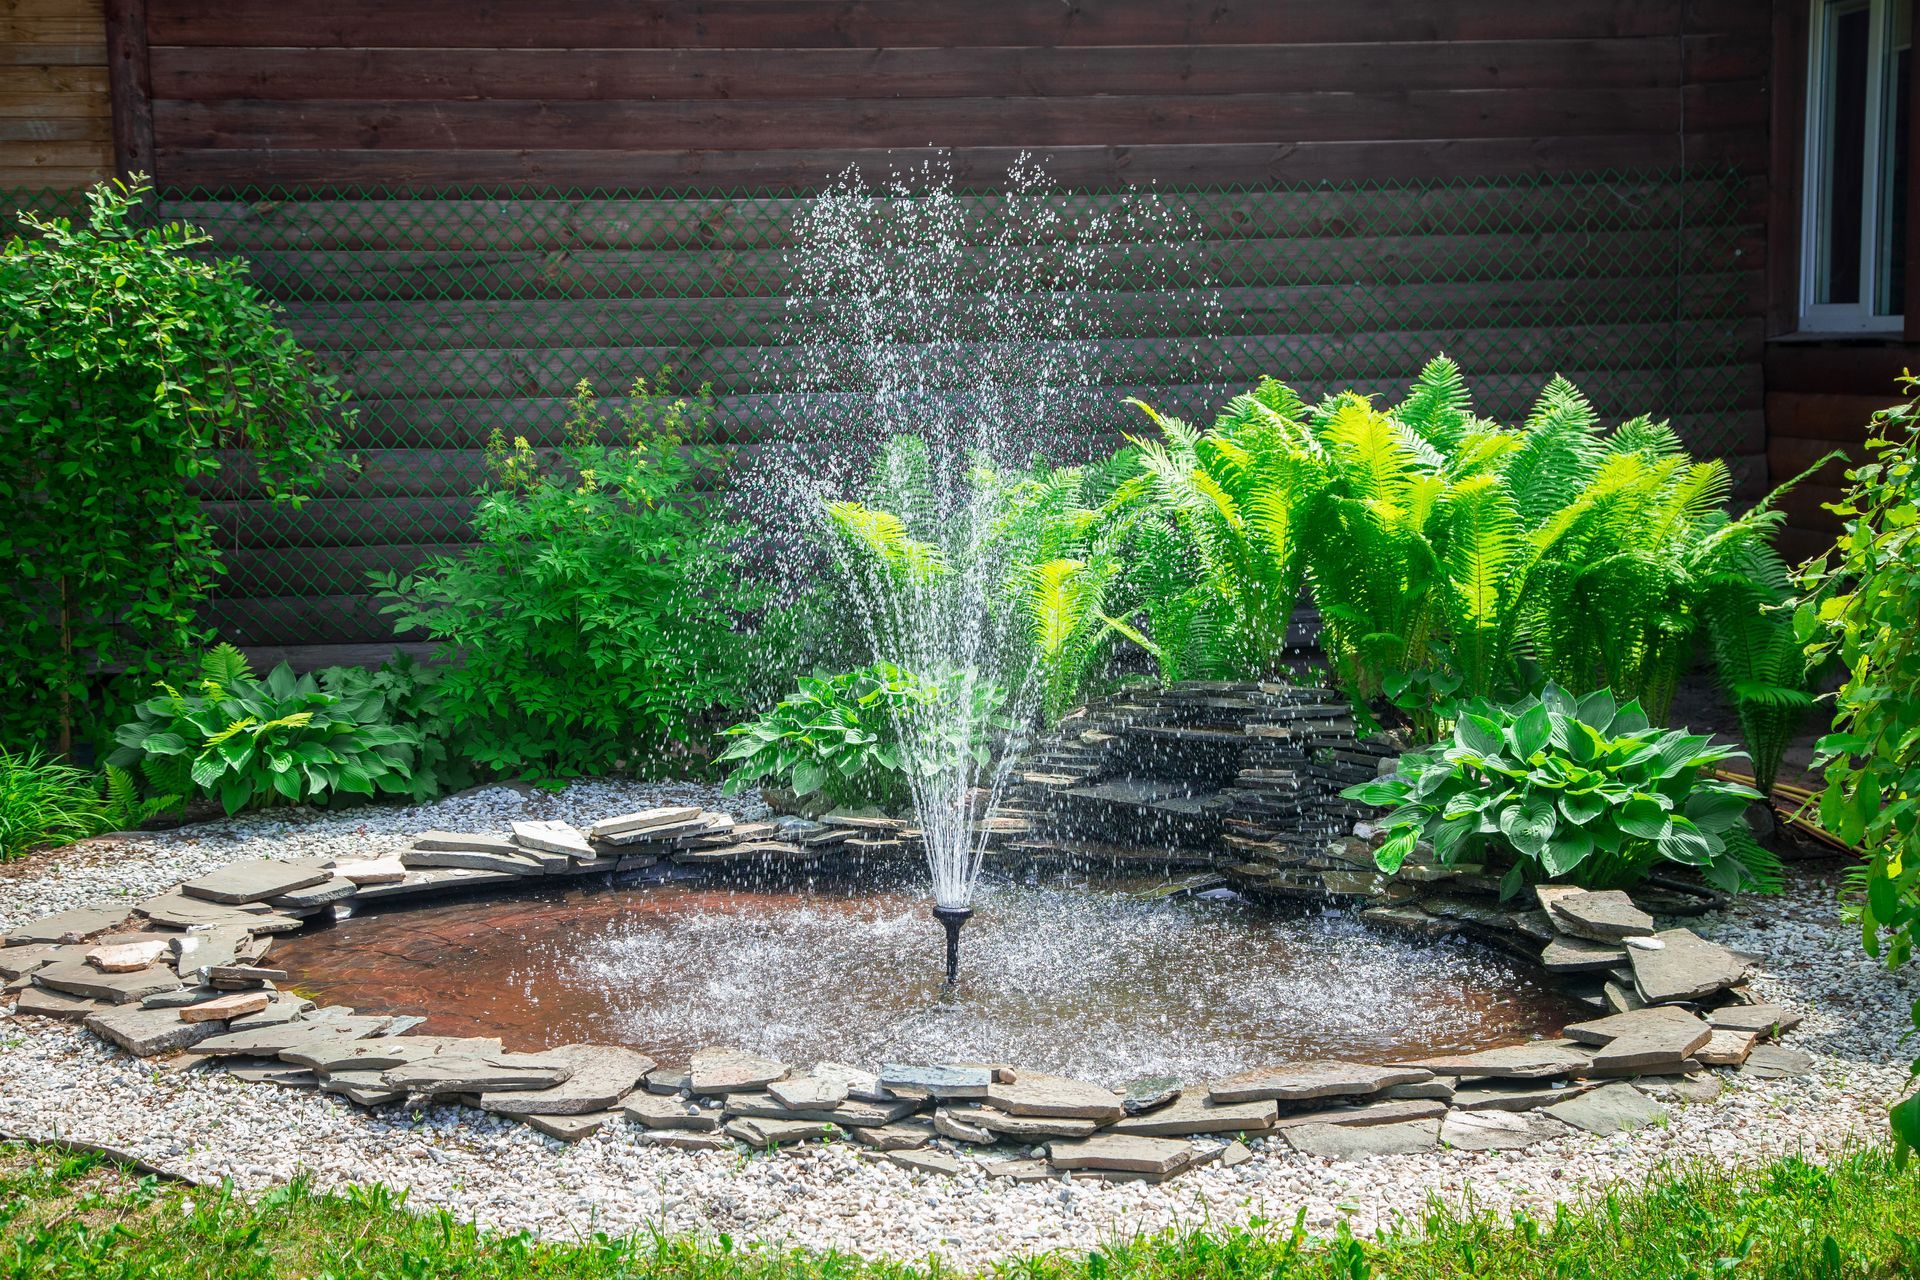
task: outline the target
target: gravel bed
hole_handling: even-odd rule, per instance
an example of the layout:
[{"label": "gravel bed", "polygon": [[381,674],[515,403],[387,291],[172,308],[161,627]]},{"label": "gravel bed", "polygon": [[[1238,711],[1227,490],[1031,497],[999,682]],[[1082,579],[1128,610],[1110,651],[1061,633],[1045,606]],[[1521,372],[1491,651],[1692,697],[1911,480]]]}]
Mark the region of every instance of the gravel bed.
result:
[{"label": "gravel bed", "polygon": [[[261,1190],[306,1170],[323,1187],[378,1180],[410,1188],[410,1205],[446,1207],[489,1228],[527,1228],[564,1239],[650,1227],[910,1259],[935,1254],[964,1267],[1043,1249],[1089,1249],[1120,1235],[1175,1225],[1242,1223],[1255,1216],[1289,1223],[1301,1208],[1317,1230],[1346,1217],[1362,1233],[1423,1210],[1431,1197],[1536,1211],[1616,1182],[1638,1183],[1661,1166],[1705,1160],[1721,1166],[1831,1151],[1881,1134],[1885,1109],[1906,1081],[1902,1044],[1915,975],[1890,975],[1859,953],[1857,932],[1837,918],[1830,880],[1804,875],[1789,892],[1693,924],[1703,935],[1765,957],[1758,993],[1807,1015],[1790,1042],[1817,1055],[1810,1078],[1769,1082],[1733,1075],[1717,1103],[1676,1107],[1666,1125],[1609,1138],[1575,1134],[1520,1153],[1429,1152],[1335,1164],[1298,1155],[1277,1139],[1254,1142],[1255,1158],[1233,1169],[1212,1165],[1162,1185],[1000,1181],[913,1175],[846,1143],[752,1157],[640,1147],[617,1122],[581,1144],[563,1145],[521,1125],[457,1107],[365,1112],[338,1099],[136,1061],[77,1028],[36,1019],[0,1021],[0,1129],[110,1143],[168,1168]],[[720,804],[710,787],[583,782],[558,795],[495,787],[421,806],[256,816],[52,853],[5,871],[0,928],[105,897],[148,895],[236,857],[395,852],[425,828],[501,829],[514,817],[584,819],[661,802]]]}]

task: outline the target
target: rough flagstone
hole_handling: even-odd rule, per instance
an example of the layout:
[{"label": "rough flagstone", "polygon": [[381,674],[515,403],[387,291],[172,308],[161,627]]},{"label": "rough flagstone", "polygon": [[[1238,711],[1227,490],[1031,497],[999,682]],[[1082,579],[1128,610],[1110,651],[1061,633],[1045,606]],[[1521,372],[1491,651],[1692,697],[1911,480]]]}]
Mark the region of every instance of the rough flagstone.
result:
[{"label": "rough flagstone", "polygon": [[195,1023],[221,1021],[262,1011],[270,1003],[270,994],[265,992],[241,992],[222,995],[172,1010],[179,1021]]},{"label": "rough flagstone", "polygon": [[1654,935],[1656,931],[1653,917],[1635,905],[1626,893],[1618,890],[1607,890],[1558,895],[1546,900],[1544,904],[1549,916],[1562,931],[1577,937],[1604,943],[1620,941],[1632,937]]},{"label": "rough flagstone", "polygon": [[655,1065],[651,1058],[627,1048],[581,1044],[565,1044],[541,1051],[541,1057],[562,1061],[573,1070],[569,1078],[552,1088],[530,1092],[482,1093],[479,1099],[480,1108],[510,1115],[576,1115],[611,1110],[638,1087],[643,1076]]},{"label": "rough flagstone", "polygon": [[1184,1142],[1154,1137],[1102,1134],[1075,1141],[1056,1141],[1048,1145],[1049,1160],[1056,1169],[1089,1169],[1171,1174],[1193,1162],[1193,1147]]},{"label": "rough flagstone", "polygon": [[530,849],[542,850],[581,859],[591,859],[596,853],[580,831],[567,823],[555,821],[532,822],[516,821],[511,824],[514,843]]},{"label": "rough flagstone", "polygon": [[620,1108],[629,1119],[649,1129],[706,1132],[718,1131],[723,1116],[719,1111],[703,1109],[688,1100],[646,1092],[637,1092],[627,1095]]},{"label": "rough flagstone", "polygon": [[1722,946],[1700,938],[1689,929],[1679,928],[1661,932],[1654,937],[1664,945],[1658,950],[1630,949],[1630,957],[1638,993],[1650,1004],[1698,1001],[1742,981],[1749,965]]},{"label": "rough flagstone", "polygon": [[1011,1083],[991,1083],[986,1094],[986,1103],[1005,1113],[1021,1116],[1078,1118],[1103,1123],[1119,1118],[1122,1113],[1121,1102],[1110,1089],[1061,1076],[1022,1071]]},{"label": "rough flagstone", "polygon": [[1456,1111],[1448,1112],[1442,1121],[1438,1139],[1443,1145],[1465,1151],[1519,1150],[1569,1133],[1564,1122],[1533,1113],[1501,1110]]},{"label": "rough flagstone", "polygon": [[725,1130],[728,1135],[753,1147],[760,1148],[798,1142],[822,1140],[841,1136],[842,1131],[830,1122],[752,1118],[740,1118],[726,1123]]},{"label": "rough flagstone", "polygon": [[224,1025],[218,1021],[202,1022],[183,1022],[178,1015],[180,1011],[165,1009],[143,1009],[133,1005],[124,1005],[91,1014],[83,1023],[86,1027],[137,1057],[147,1057],[155,1054],[189,1047],[222,1031]]},{"label": "rough flagstone", "polygon": [[331,869],[311,863],[298,863],[267,859],[248,859],[234,862],[205,875],[184,882],[179,889],[188,896],[228,905],[258,902],[324,883],[333,878]]},{"label": "rough flagstone", "polygon": [[381,1079],[388,1087],[426,1095],[483,1094],[488,1092],[549,1089],[568,1080],[574,1068],[566,1061],[547,1055],[506,1053],[492,1054],[458,1053],[442,1054],[387,1070]]},{"label": "rough flagstone", "polygon": [[1744,1005],[1734,1004],[1714,1010],[1708,1015],[1708,1021],[1717,1030],[1757,1032],[1764,1038],[1773,1038],[1800,1025],[1802,1020],[1799,1014],[1775,1004],[1758,1004]]},{"label": "rough flagstone", "polygon": [[1165,1107],[1142,1115],[1122,1118],[1111,1126],[1111,1132],[1141,1136],[1191,1136],[1211,1134],[1264,1133],[1274,1126],[1278,1109],[1273,1101],[1216,1103],[1203,1093],[1189,1091]]},{"label": "rough flagstone", "polygon": [[1373,1156],[1411,1153],[1438,1146],[1441,1121],[1435,1118],[1375,1126],[1303,1125],[1283,1130],[1286,1142],[1300,1153],[1335,1160],[1355,1160]]},{"label": "rough flagstone", "polygon": [[1370,1094],[1391,1086],[1421,1083],[1432,1078],[1434,1073],[1421,1067],[1380,1067],[1334,1060],[1287,1064],[1248,1072],[1213,1083],[1208,1089],[1209,1098],[1216,1103],[1271,1101],[1297,1102],[1322,1098]]},{"label": "rough flagstone", "polygon": [[1413,1064],[1439,1074],[1455,1076],[1481,1076],[1518,1079],[1542,1079],[1572,1075],[1585,1070],[1590,1064],[1590,1055],[1569,1044],[1553,1041],[1541,1041],[1523,1045],[1509,1046],[1473,1053],[1425,1059]]},{"label": "rough flagstone", "polygon": [[692,1054],[689,1072],[689,1086],[694,1093],[706,1095],[763,1091],[770,1084],[785,1077],[789,1072],[788,1065],[780,1061],[744,1051],[725,1047],[708,1047]]},{"label": "rough flagstone", "polygon": [[183,984],[170,967],[159,963],[133,972],[104,973],[83,959],[60,960],[37,970],[30,976],[33,983],[66,993],[116,1004],[135,1004],[148,994],[176,989]]},{"label": "rough flagstone", "polygon": [[1667,1108],[1630,1084],[1616,1083],[1606,1085],[1544,1109],[1546,1114],[1574,1127],[1603,1136],[1644,1127],[1668,1115]]}]

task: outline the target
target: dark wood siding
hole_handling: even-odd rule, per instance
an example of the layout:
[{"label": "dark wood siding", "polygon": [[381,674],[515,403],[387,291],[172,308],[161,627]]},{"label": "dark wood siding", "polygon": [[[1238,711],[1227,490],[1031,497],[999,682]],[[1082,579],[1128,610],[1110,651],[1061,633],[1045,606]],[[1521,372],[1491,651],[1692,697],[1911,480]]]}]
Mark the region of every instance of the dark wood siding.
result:
[{"label": "dark wood siding", "polygon": [[0,0],[0,188],[67,189],[79,187],[113,172],[106,39],[99,0]]}]

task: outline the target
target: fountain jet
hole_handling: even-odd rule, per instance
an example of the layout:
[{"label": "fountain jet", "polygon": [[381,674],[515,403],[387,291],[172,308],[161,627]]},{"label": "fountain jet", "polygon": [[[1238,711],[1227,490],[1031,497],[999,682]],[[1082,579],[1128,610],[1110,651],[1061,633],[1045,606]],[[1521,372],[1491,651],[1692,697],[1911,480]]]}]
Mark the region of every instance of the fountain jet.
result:
[{"label": "fountain jet", "polygon": [[946,984],[950,987],[957,985],[959,957],[959,942],[961,927],[974,915],[970,907],[951,907],[936,905],[932,909],[933,917],[942,924],[946,932]]}]

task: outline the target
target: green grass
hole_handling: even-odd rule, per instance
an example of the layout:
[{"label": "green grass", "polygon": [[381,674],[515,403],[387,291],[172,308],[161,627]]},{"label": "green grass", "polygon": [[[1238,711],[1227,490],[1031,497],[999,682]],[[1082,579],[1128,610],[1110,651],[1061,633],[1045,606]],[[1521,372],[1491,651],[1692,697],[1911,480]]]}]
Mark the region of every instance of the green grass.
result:
[{"label": "green grass", "polygon": [[[1920,1164],[1897,1171],[1886,1153],[1873,1148],[1819,1166],[1795,1158],[1739,1175],[1702,1169],[1663,1178],[1646,1191],[1611,1195],[1541,1220],[1435,1212],[1383,1239],[1311,1238],[1294,1222],[1145,1236],[1088,1253],[1052,1254],[1006,1262],[993,1269],[992,1280],[1488,1280],[1597,1277],[1660,1280],[1724,1277],[1830,1280],[1920,1275]],[[864,1261],[844,1254],[795,1252],[645,1235],[561,1243],[480,1231],[443,1212],[416,1214],[404,1209],[404,1194],[377,1185],[323,1196],[295,1184],[257,1199],[143,1179],[102,1158],[14,1145],[0,1147],[0,1276],[154,1280],[291,1276],[375,1280],[575,1280],[933,1280],[952,1271],[932,1265]]]}]

